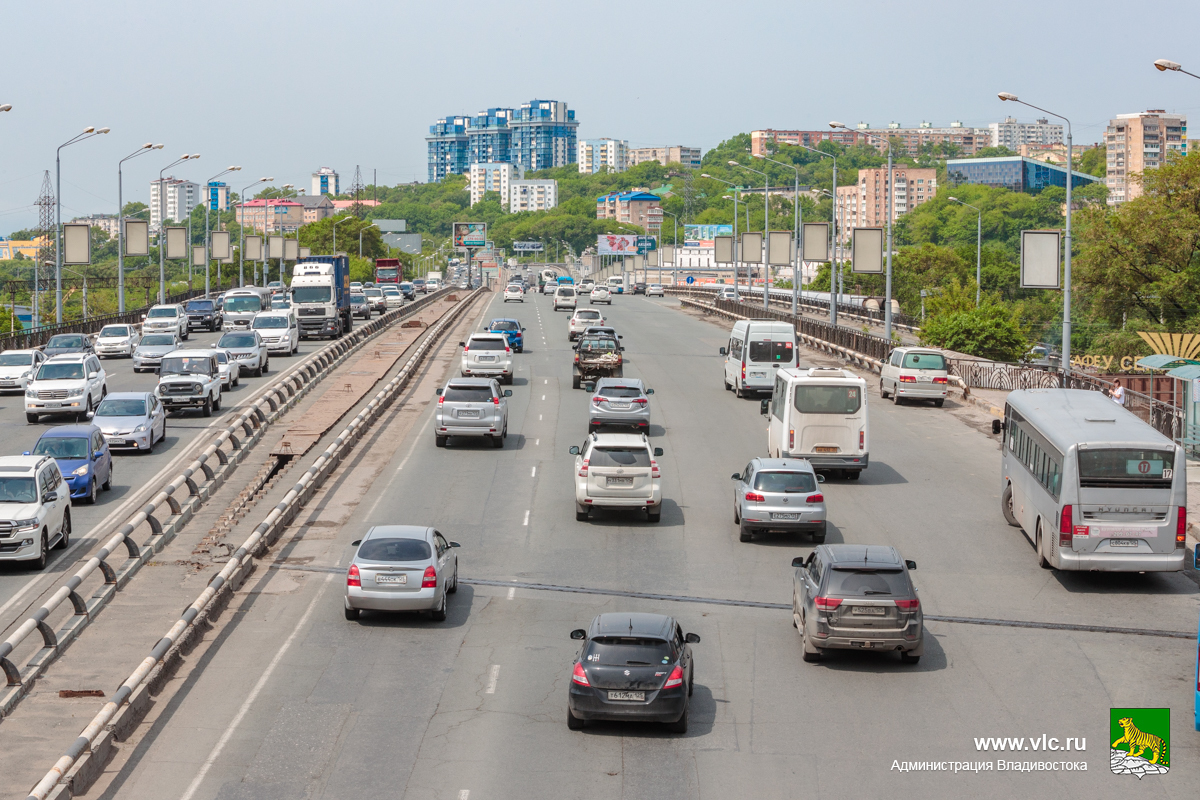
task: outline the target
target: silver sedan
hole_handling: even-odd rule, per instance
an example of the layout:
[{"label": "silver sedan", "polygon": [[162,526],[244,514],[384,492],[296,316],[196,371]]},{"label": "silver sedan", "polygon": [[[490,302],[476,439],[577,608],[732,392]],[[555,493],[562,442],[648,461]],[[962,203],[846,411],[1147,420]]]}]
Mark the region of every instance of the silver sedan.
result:
[{"label": "silver sedan", "polygon": [[221,338],[215,347],[227,351],[228,357],[236,362],[239,367],[239,374],[251,374],[258,378],[269,371],[269,354],[260,334],[255,330],[226,332]]},{"label": "silver sedan", "polygon": [[373,526],[363,538],[353,543],[357,550],[348,569],[344,605],[346,620],[358,620],[361,610],[392,612],[403,611],[429,611],[433,621],[445,621],[447,614],[447,595],[455,593],[458,587],[457,543],[446,540],[441,533],[430,527],[406,525]]},{"label": "silver sedan", "polygon": [[158,368],[162,359],[166,354],[180,348],[181,341],[173,331],[169,333],[146,333],[133,351],[133,368],[135,373],[145,370],[154,370]]},{"label": "silver sedan", "polygon": [[92,423],[100,429],[111,450],[130,449],[152,453],[155,443],[164,440],[166,431],[166,415],[163,407],[152,392],[115,392],[107,395],[97,408],[92,417]]}]

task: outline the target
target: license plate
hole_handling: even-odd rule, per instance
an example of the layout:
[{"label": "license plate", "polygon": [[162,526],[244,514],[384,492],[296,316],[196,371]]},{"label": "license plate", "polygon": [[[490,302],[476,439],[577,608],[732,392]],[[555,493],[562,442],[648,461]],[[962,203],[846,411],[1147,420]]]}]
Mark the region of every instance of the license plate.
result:
[{"label": "license plate", "polygon": [[128,444],[126,440],[122,438],[109,438],[108,441],[110,445],[123,445]]},{"label": "license plate", "polygon": [[921,383],[932,383],[932,376],[918,376],[917,380]]},{"label": "license plate", "polygon": [[852,615],[881,616],[885,615],[885,608],[878,606],[852,606]]},{"label": "license plate", "polygon": [[376,574],[374,583],[382,585],[401,585],[407,583],[407,574],[391,575]]},{"label": "license plate", "polygon": [[461,410],[457,412],[458,418],[479,418],[480,414],[479,410]]},{"label": "license plate", "polygon": [[1110,539],[1109,542],[1110,546],[1117,547],[1138,547],[1138,540],[1128,539]]},{"label": "license plate", "polygon": [[497,358],[494,356],[479,356],[477,360],[480,362],[494,362]]},{"label": "license plate", "polygon": [[630,408],[630,403],[610,403],[610,408],[617,410],[625,410]]},{"label": "license plate", "polygon": [[62,404],[58,402],[45,402],[45,408],[58,408],[62,407]]},{"label": "license plate", "polygon": [[835,453],[839,452],[839,447],[823,446],[814,446],[814,452],[819,453]]},{"label": "license plate", "polygon": [[798,520],[800,516],[798,513],[771,513],[771,520]]},{"label": "license plate", "polygon": [[607,477],[607,486],[623,486],[632,487],[633,483],[633,477]]},{"label": "license plate", "polygon": [[750,378],[755,379],[765,379],[766,375],[765,373],[758,372],[750,373]]},{"label": "license plate", "polygon": [[608,700],[627,701],[645,701],[645,693],[640,691],[608,691]]}]

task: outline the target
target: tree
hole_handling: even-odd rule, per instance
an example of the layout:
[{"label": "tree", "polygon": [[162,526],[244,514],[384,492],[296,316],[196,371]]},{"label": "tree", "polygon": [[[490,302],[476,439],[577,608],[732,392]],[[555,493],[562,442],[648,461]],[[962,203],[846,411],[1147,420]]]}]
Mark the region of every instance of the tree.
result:
[{"label": "tree", "polygon": [[975,307],[975,286],[973,281],[963,284],[955,279],[947,283],[940,294],[932,295],[926,302],[927,317],[921,328],[920,337],[922,344],[939,347],[999,361],[1017,361],[1029,351],[1029,344],[1019,324],[1017,311],[1001,304],[996,296],[990,294],[982,296],[979,307]]},{"label": "tree", "polygon": [[1103,178],[1106,174],[1106,147],[1101,145],[1084,151],[1078,162],[1074,164],[1074,168],[1081,172]]},{"label": "tree", "polygon": [[383,243],[381,231],[369,221],[344,216],[328,218],[301,226],[299,233],[300,246],[310,248],[313,254],[329,254],[334,252],[333,246],[334,242],[333,227],[335,223],[339,223],[337,229],[337,242],[339,251],[353,254],[357,257],[360,230],[362,234],[362,252],[364,258],[386,257],[388,249]]},{"label": "tree", "polygon": [[8,238],[14,241],[31,241],[39,235],[39,231],[35,229],[21,229],[10,234]]},{"label": "tree", "polygon": [[1006,147],[1002,146],[990,147],[991,146],[978,149],[971,158],[983,158],[1006,157],[1016,156],[1017,153]]}]

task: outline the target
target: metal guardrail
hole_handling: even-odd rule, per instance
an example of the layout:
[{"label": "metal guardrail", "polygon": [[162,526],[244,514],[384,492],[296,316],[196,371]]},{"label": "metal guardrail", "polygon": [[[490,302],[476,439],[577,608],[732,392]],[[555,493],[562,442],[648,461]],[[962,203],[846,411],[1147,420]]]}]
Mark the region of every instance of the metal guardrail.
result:
[{"label": "metal guardrail", "polygon": [[[324,376],[379,333],[419,311],[454,290],[446,289],[387,313],[318,351],[237,417],[180,474],[166,484],[142,509],[130,517],[76,573],[0,644],[0,670],[7,686],[0,687],[0,716],[6,716],[30,690],[37,679],[132,578],[148,560],[164,548],[237,467],[268,428]],[[41,634],[42,646],[20,668],[8,658],[35,631]],[[48,617],[69,600],[74,612],[56,631],[47,624]],[[98,572],[104,581],[86,602],[78,592],[84,581]],[[150,528],[150,539],[142,545],[132,535],[145,524]],[[124,550],[126,561],[116,568],[109,563],[110,557]],[[186,487],[187,493],[182,502],[174,496]],[[216,470],[209,462],[216,459]]]},{"label": "metal guardrail", "polygon": [[228,597],[254,569],[253,558],[264,553],[341,462],[345,454],[396,399],[430,348],[447,328],[481,293],[475,289],[430,328],[418,348],[401,369],[354,418],[305,472],[280,502],[276,504],[166,634],[152,649],[55,764],[29,793],[28,800],[45,800],[75,766],[107,732],[121,708],[139,688],[147,684],[157,666],[188,644],[221,597]]},{"label": "metal guardrail", "polygon": [[[839,318],[850,318],[881,326],[885,323],[883,310],[872,310],[859,305],[840,302],[837,305]],[[816,296],[811,292],[802,289],[797,296],[798,305],[814,311],[829,314],[829,301]],[[714,295],[721,289],[731,285],[704,284],[688,286],[664,287],[669,292],[687,292],[695,294]],[[903,313],[893,313],[893,327],[912,332],[920,331],[921,319]],[[785,306],[790,310],[792,295],[791,289],[770,289],[771,303]],[[740,295],[758,297],[761,303],[762,287],[747,287],[739,284],[738,289]]]}]

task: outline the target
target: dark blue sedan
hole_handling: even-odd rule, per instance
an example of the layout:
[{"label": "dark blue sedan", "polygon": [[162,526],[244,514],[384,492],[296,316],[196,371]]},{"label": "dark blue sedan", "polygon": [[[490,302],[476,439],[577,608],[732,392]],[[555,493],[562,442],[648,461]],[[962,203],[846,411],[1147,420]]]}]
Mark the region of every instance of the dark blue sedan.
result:
[{"label": "dark blue sedan", "polygon": [[489,325],[487,331],[491,333],[502,333],[506,336],[509,346],[517,353],[523,352],[523,331],[525,330],[520,324],[518,320],[505,318],[493,319]]},{"label": "dark blue sedan", "polygon": [[112,480],[112,461],[111,452],[100,428],[94,424],[55,427],[45,432],[34,447],[32,454],[49,456],[55,459],[63,476],[68,481],[71,499],[83,499],[89,503],[96,503],[99,489],[110,490]]}]

